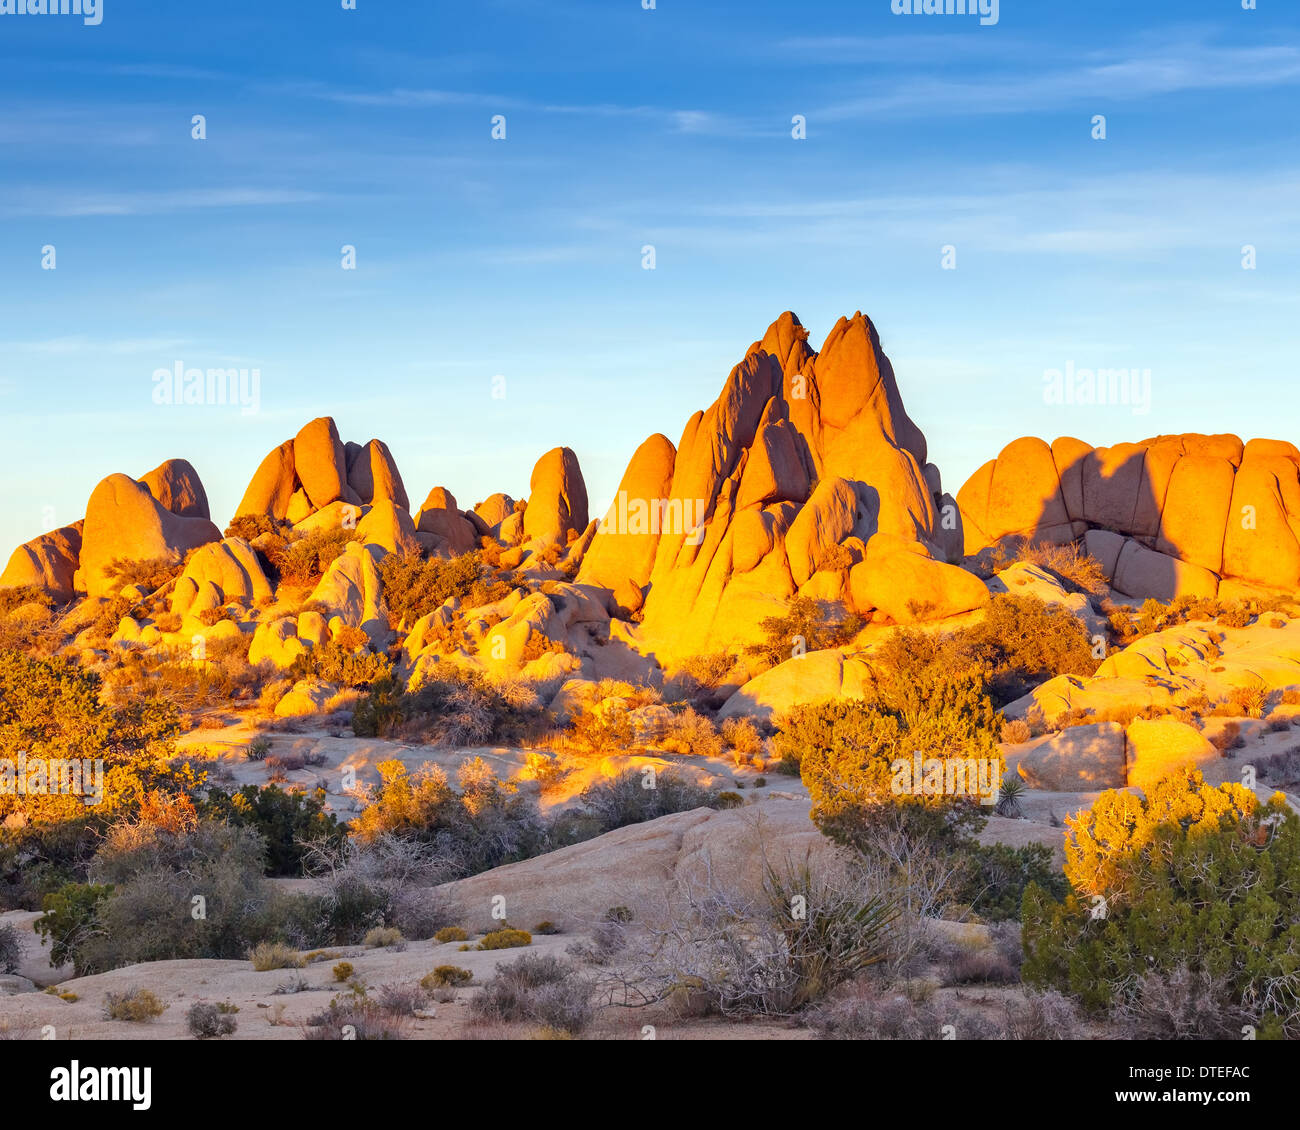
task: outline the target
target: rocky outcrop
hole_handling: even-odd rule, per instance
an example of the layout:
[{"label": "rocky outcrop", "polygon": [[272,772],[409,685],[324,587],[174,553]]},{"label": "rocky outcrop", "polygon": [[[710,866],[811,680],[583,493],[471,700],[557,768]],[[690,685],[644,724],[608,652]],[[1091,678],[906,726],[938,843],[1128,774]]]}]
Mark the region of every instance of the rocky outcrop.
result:
[{"label": "rocky outcrop", "polygon": [[[989,597],[982,583],[950,562],[960,555],[958,509],[944,500],[938,470],[928,463],[924,436],[906,414],[893,372],[870,322],[860,313],[837,322],[818,354],[807,345],[807,332],[791,312],[778,319],[732,371],[717,402],[690,418],[675,449],[659,436],[641,447],[623,480],[653,498],[646,531],[633,534],[630,525],[615,526],[606,515],[578,576],[618,593],[620,606],[644,592],[643,620],[634,643],[669,664],[693,654],[736,647],[760,637],[762,619],[780,613],[797,592],[883,619],[910,619],[909,602],[933,616],[978,606]],[[869,582],[872,571],[900,563],[916,593]],[[868,564],[850,584],[851,568]]]},{"label": "rocky outcrop", "polygon": [[434,552],[458,555],[472,551],[478,545],[476,527],[458,509],[455,497],[445,488],[435,487],[430,492],[415,519],[415,527],[418,534],[432,535],[426,545]]},{"label": "rocky outcrop", "polygon": [[81,550],[83,521],[41,535],[16,548],[0,576],[0,588],[36,586],[45,589],[56,601],[70,600],[74,594],[74,581]]},{"label": "rocky outcrop", "polygon": [[375,439],[365,446],[342,443],[333,418],[321,417],[308,422],[295,437],[276,447],[262,460],[243,496],[234,516],[257,515],[286,520],[295,525],[337,500],[352,505],[388,500],[406,509],[409,504],[399,471],[386,445]]},{"label": "rocky outcrop", "polygon": [[1111,585],[1124,596],[1168,600],[1181,595],[1216,596],[1224,579],[1291,591],[1300,586],[1300,454],[1292,444],[1258,439],[1245,444],[1235,435],[1185,434],[1096,448],[1067,436],[1049,444],[1036,438],[1017,439],[971,477],[958,493],[967,554],[974,554],[1009,537],[1059,544],[1083,538],[1086,549],[1101,562]]},{"label": "rocky outcrop", "polygon": [[360,503],[369,505],[387,501],[409,512],[409,500],[397,466],[386,444],[377,439],[373,439],[363,448],[359,448],[354,458],[348,463],[347,481]]},{"label": "rocky outcrop", "polygon": [[91,596],[108,595],[115,587],[105,570],[115,559],[138,560],[181,557],[189,550],[221,538],[221,533],[210,521],[197,517],[181,517],[164,508],[144,485],[123,474],[113,474],[100,482],[88,501],[75,587]]},{"label": "rocky outcrop", "polygon": [[181,517],[191,517],[210,519],[209,505],[203,485],[193,466],[185,459],[169,459],[145,475],[139,480],[165,509]]},{"label": "rocky outcrop", "polygon": [[580,533],[588,526],[588,502],[584,479],[575,453],[567,447],[557,447],[543,455],[535,465],[530,478],[530,492],[523,518],[523,532],[526,540],[565,543],[571,530]]},{"label": "rocky outcrop", "polygon": [[[223,607],[232,602],[250,605],[269,600],[273,592],[255,551],[244,539],[232,538],[202,546],[190,558],[173,591],[171,610],[181,616],[198,612],[203,607]],[[196,600],[208,588],[212,597],[195,608]]]}]

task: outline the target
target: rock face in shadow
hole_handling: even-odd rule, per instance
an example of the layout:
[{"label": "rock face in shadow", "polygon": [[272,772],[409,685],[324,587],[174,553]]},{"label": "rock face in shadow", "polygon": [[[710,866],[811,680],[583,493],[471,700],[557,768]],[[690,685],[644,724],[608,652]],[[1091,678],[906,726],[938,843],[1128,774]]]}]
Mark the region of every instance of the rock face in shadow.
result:
[{"label": "rock face in shadow", "polygon": [[[950,615],[977,607],[988,599],[987,589],[952,562],[962,555],[958,507],[942,493],[938,469],[927,463],[926,439],[905,411],[892,368],[867,317],[840,318],[818,354],[807,345],[807,332],[792,312],[775,321],[730,373],[716,402],[690,418],[675,449],[662,435],[647,439],[629,464],[614,505],[601,521],[577,580],[609,588],[622,608],[644,603],[636,643],[665,663],[759,639],[763,618],[780,614],[794,595],[809,596],[883,619]],[[869,582],[874,572],[895,572],[907,580],[891,589],[887,610],[879,599],[886,586]]]},{"label": "rock face in shadow", "polygon": [[975,473],[958,492],[966,554],[974,554],[1009,537],[1059,544],[1083,538],[1086,549],[1100,561],[1111,585],[1123,595],[1168,600],[1180,595],[1239,596],[1253,586],[1293,590],[1300,584],[1300,453],[1293,444],[1270,440],[1243,442],[1234,435],[1184,434],[1098,448],[1067,436],[1050,443],[1031,437],[1017,439]]}]

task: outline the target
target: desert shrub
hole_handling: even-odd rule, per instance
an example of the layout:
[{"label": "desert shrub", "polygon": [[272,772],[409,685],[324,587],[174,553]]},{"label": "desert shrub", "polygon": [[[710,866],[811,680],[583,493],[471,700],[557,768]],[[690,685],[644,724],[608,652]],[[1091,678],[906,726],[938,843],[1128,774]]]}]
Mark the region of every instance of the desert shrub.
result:
[{"label": "desert shrub", "polygon": [[342,961],[337,963],[333,966],[331,971],[334,981],[342,983],[347,981],[353,976],[354,968],[350,962]]},{"label": "desert shrub", "polygon": [[531,945],[532,937],[529,932],[505,926],[485,934],[477,948],[481,950],[491,950],[521,947]]},{"label": "desert shrub", "polygon": [[317,583],[334,561],[344,553],[349,543],[356,539],[356,530],[332,526],[311,531],[305,534],[282,541],[276,541],[267,547],[266,554],[276,579],[280,584],[302,586]]},{"label": "desert shrub", "polygon": [[1027,992],[1022,1003],[1009,1000],[1004,1003],[1004,1022],[1005,1038],[1009,1040],[1065,1040],[1082,1038],[1080,1018],[1073,1002],[1061,993],[1050,990],[1046,992]]},{"label": "desert shrub", "polygon": [[385,1008],[380,1004],[353,993],[350,997],[336,998],[326,1010],[309,1017],[307,1025],[300,1029],[305,1040],[325,1040],[392,1041],[408,1039],[411,1030],[409,1017]]},{"label": "desert shrub", "polygon": [[266,846],[266,874],[274,876],[299,877],[303,872],[303,863],[309,842],[342,845],[347,830],[326,810],[323,794],[287,792],[274,785],[263,786],[248,785],[230,793],[218,788],[211,788],[199,809],[203,814],[237,827],[248,827],[260,834]]},{"label": "desert shrub", "polygon": [[12,814],[21,814],[29,824],[91,822],[100,828],[136,806],[147,791],[160,788],[172,792],[189,792],[197,785],[192,774],[175,772],[169,765],[179,727],[176,707],[157,701],[135,701],[116,708],[105,704],[101,698],[102,682],[96,674],[84,670],[70,660],[36,659],[11,651],[0,652],[0,748],[25,751],[29,758],[104,759],[104,795],[97,804],[88,808],[82,795],[52,792],[39,796],[0,793],[0,822]]},{"label": "desert shrub", "polygon": [[371,801],[352,822],[353,836],[365,843],[385,834],[429,844],[447,861],[451,877],[474,873],[538,853],[546,844],[546,829],[534,804],[511,783],[501,781],[481,757],[463,763],[458,774],[459,792],[453,788],[440,768],[426,764],[412,776],[401,762],[389,761],[378,765],[381,781]]},{"label": "desert shrub", "polygon": [[594,782],[575,799],[575,804],[592,819],[591,835],[598,835],[611,830],[673,813],[716,805],[718,795],[716,791],[695,784],[673,769],[650,775],[632,767],[615,777]]},{"label": "desert shrub", "polygon": [[635,728],[629,716],[629,707],[626,700],[601,701],[595,708],[575,713],[571,719],[568,734],[569,741],[580,750],[589,753],[601,753],[611,750],[626,750],[633,746],[636,736]]},{"label": "desert shrub", "polygon": [[385,598],[393,624],[410,624],[436,610],[453,598],[460,598],[466,607],[479,607],[504,598],[511,590],[511,585],[492,576],[479,550],[450,559],[432,558],[426,560],[417,554],[386,554],[378,565]]},{"label": "desert shrub", "polygon": [[237,1024],[233,1012],[238,1010],[233,1007],[204,1002],[196,1002],[187,1012],[186,1019],[188,1030],[197,1039],[209,1039],[231,1034],[236,1030]]},{"label": "desert shrub", "polygon": [[589,1026],[595,1014],[593,983],[580,975],[572,964],[554,956],[530,954],[500,965],[470,1005],[472,1015],[480,1020],[495,1022],[528,1022],[540,1024],[578,1035]]},{"label": "desert shrub", "polygon": [[470,970],[448,964],[436,966],[433,971],[422,978],[421,985],[430,990],[437,988],[462,986],[470,984],[473,979],[473,974]]},{"label": "desert shrub", "polygon": [[407,985],[392,983],[386,983],[379,986],[375,998],[379,1006],[392,1014],[402,1016],[413,1016],[428,1005],[429,994],[421,984]]},{"label": "desert shrub", "polygon": [[1024,902],[1025,981],[1074,995],[1089,1010],[1139,1008],[1142,979],[1151,973],[1167,979],[1184,966],[1191,978],[1183,987],[1209,984],[1228,1001],[1248,1011],[1263,1034],[1300,1030],[1300,993],[1294,976],[1300,935],[1300,824],[1278,796],[1264,806],[1251,791],[1234,784],[1208,787],[1198,772],[1172,774],[1153,786],[1149,799],[1114,791],[1104,793],[1091,808],[1067,819],[1066,874],[1073,891],[1061,902],[1030,885]]},{"label": "desert shrub", "polygon": [[1240,748],[1245,744],[1240,735],[1240,724],[1235,722],[1229,722],[1216,734],[1210,738],[1211,743],[1221,752],[1231,749]]},{"label": "desert shrub", "polygon": [[405,940],[400,930],[390,927],[373,927],[365,936],[362,944],[369,948],[386,948],[404,945]]},{"label": "desert shrub", "polygon": [[16,926],[10,923],[0,923],[0,973],[11,974],[16,972],[21,961],[25,950],[25,943]]},{"label": "desert shrub", "polygon": [[1025,719],[1005,720],[1002,726],[1001,741],[1007,744],[1020,744],[1030,741],[1033,736],[1031,728]]},{"label": "desert shrub", "polygon": [[990,562],[991,572],[998,572],[1013,564],[1021,562],[1036,565],[1056,577],[1068,590],[1102,597],[1110,590],[1101,564],[1076,543],[1058,545],[1036,542],[1026,539],[1015,539],[1013,544],[999,544],[994,561]]},{"label": "desert shrub", "polygon": [[281,943],[271,942],[262,942],[253,947],[248,953],[248,957],[255,971],[262,972],[290,968],[301,968],[307,963],[298,951]]},{"label": "desert shrub", "polygon": [[1216,621],[1221,625],[1230,628],[1243,628],[1249,625],[1253,618],[1253,614],[1248,605],[1240,602],[1235,602],[1221,610]]},{"label": "desert shrub", "polygon": [[368,646],[363,647],[335,638],[298,656],[287,672],[288,677],[295,680],[313,677],[348,688],[367,688],[392,677],[394,664],[386,655],[374,653]]},{"label": "desert shrub", "polygon": [[548,919],[534,925],[531,932],[534,936],[540,935],[544,936],[555,935],[561,933],[560,928]]},{"label": "desert shrub", "polygon": [[320,896],[321,920],[320,933],[334,944],[358,944],[375,927],[388,926],[400,931],[405,938],[429,938],[452,919],[452,912],[444,896],[435,888],[456,872],[456,866],[445,859],[434,845],[383,833],[367,840],[351,839],[339,846],[323,840],[313,843],[303,868],[315,877]]},{"label": "desert shrub", "polygon": [[1001,593],[991,600],[984,621],[955,635],[953,649],[969,652],[974,662],[980,666],[989,692],[997,704],[1010,702],[1047,679],[1061,674],[1092,675],[1101,661],[1093,653],[1093,644],[1081,620],[1067,609],[1057,605],[1049,605],[1034,597]]},{"label": "desert shrub", "polygon": [[783,759],[797,761],[813,802],[812,817],[827,836],[859,849],[871,842],[870,824],[881,809],[902,809],[940,833],[984,821],[972,796],[917,795],[895,782],[895,762],[910,770],[917,751],[927,760],[973,759],[986,770],[997,769],[994,781],[1001,779],[997,718],[977,676],[969,668],[952,668],[942,640],[916,632],[897,632],[881,645],[865,700],[831,700],[797,706],[780,720],[776,746]]},{"label": "desert shrub", "polygon": [[[1166,970],[1154,971],[1141,975],[1133,991],[1120,998],[1112,1018],[1130,1038],[1144,1040],[1235,1040],[1241,1038],[1242,1030],[1257,1020],[1254,1010],[1248,1007],[1237,997],[1229,980],[1206,968],[1194,971],[1182,964]],[[1268,1028],[1275,1029],[1277,1023],[1271,1023]]]},{"label": "desert shrub", "polygon": [[807,1018],[808,1025],[823,1039],[862,1040],[936,1040],[944,1038],[944,1025],[954,1018],[950,1014],[941,1015],[939,1009],[931,1001],[913,1001],[906,996],[861,986],[810,1011]]},{"label": "desert shrub", "polygon": [[723,743],[711,719],[689,707],[673,713],[666,725],[663,733],[656,743],[661,749],[687,756],[716,757],[722,753]]},{"label": "desert shrub", "polygon": [[104,1018],[110,1020],[143,1023],[153,1020],[165,1011],[166,1007],[150,989],[136,988],[119,993],[110,991],[106,993],[103,1008]]},{"label": "desert shrub", "polygon": [[57,965],[72,963],[78,975],[88,971],[83,958],[79,959],[84,947],[98,932],[99,910],[112,892],[112,887],[108,885],[69,883],[44,897],[44,916],[33,925],[36,932],[49,940],[52,964]]},{"label": "desert shrub", "polygon": [[392,675],[375,680],[355,705],[352,722],[353,731],[357,736],[386,738],[392,735],[400,724],[407,719],[406,693]]},{"label": "desert shrub", "polygon": [[270,739],[264,735],[259,735],[251,740],[245,750],[246,760],[256,762],[265,760],[271,748]]},{"label": "desert shrub", "polygon": [[[146,820],[113,824],[86,870],[91,884],[69,884],[45,898],[47,913],[35,927],[49,936],[54,950],[75,965],[79,975],[146,961],[186,958],[238,958],[262,941],[305,938],[313,932],[316,912],[312,899],[275,890],[263,874],[264,844],[256,832],[194,817],[190,806],[191,824],[181,817],[171,826]],[[194,915],[196,893],[202,897],[203,915]]]},{"label": "desert shrub", "polygon": [[43,587],[35,585],[0,587],[0,619],[5,617],[18,608],[33,604],[43,608],[50,609],[54,607],[54,600]]},{"label": "desert shrub", "polygon": [[957,900],[968,905],[985,921],[999,922],[1020,917],[1024,893],[1031,884],[1057,898],[1064,897],[1067,887],[1064,876],[1053,864],[1051,847],[1036,843],[1013,847],[1003,844],[984,845],[967,843],[962,845],[961,852],[971,862],[965,880],[958,889]]},{"label": "desert shrub", "polygon": [[179,577],[185,565],[179,554],[138,560],[117,557],[104,567],[104,574],[114,587],[138,586],[151,593]]},{"label": "desert shrub", "polygon": [[467,932],[461,927],[457,926],[448,926],[436,932],[434,936],[434,940],[441,944],[457,941],[463,941],[467,940],[468,936]]},{"label": "desert shrub", "polygon": [[863,620],[855,613],[841,614],[838,619],[829,605],[809,597],[796,597],[789,602],[783,615],[766,618],[759,624],[765,638],[760,642],[746,646],[744,654],[756,656],[774,666],[802,653],[843,646],[850,642],[863,628]]},{"label": "desert shrub", "polygon": [[494,685],[477,672],[464,671],[447,663],[445,673],[413,692],[404,692],[394,680],[386,677],[378,678],[354,708],[353,729],[358,736],[380,737],[395,736],[413,740],[431,740],[454,747],[489,743],[517,744],[541,731],[548,717],[534,698],[514,694],[511,687]]},{"label": "desert shrub", "polygon": [[751,719],[742,717],[731,717],[724,720],[721,727],[722,739],[735,754],[751,758],[762,753],[764,749],[764,740],[757,727]]},{"label": "desert shrub", "polygon": [[1013,984],[1019,981],[1019,968],[994,949],[979,949],[965,952],[949,967],[944,972],[944,985],[951,986],[978,984]]}]

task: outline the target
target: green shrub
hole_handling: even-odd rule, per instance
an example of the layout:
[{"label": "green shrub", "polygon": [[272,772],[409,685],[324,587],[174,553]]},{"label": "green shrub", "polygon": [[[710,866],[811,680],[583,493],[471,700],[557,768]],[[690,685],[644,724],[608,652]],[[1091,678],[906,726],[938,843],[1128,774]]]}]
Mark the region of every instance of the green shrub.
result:
[{"label": "green shrub", "polygon": [[1093,655],[1093,644],[1082,621],[1065,607],[1047,604],[1034,597],[1012,594],[999,594],[989,603],[984,621],[955,635],[950,650],[967,653],[981,670],[986,686],[997,705],[1012,701],[1047,679],[1064,674],[1091,676],[1102,661]]},{"label": "green shrub", "polygon": [[16,926],[11,923],[0,923],[0,973],[11,974],[16,972],[25,950],[24,940],[20,935]]},{"label": "green shrub", "polygon": [[1221,1000],[1250,1016],[1262,1035],[1300,1036],[1300,991],[1296,983],[1296,954],[1300,952],[1300,823],[1277,795],[1266,806],[1240,785],[1207,786],[1197,771],[1169,775],[1153,787],[1149,799],[1111,790],[1103,794],[1091,808],[1067,820],[1066,873],[1073,891],[1061,902],[1031,884],[1024,900],[1025,979],[1028,984],[1055,987],[1076,997],[1090,1010],[1145,1008],[1141,996],[1170,997],[1169,979],[1190,978],[1181,990],[1209,981]]},{"label": "green shrub", "polygon": [[809,597],[796,597],[790,601],[784,615],[765,618],[759,625],[765,637],[762,641],[745,647],[745,654],[756,656],[773,665],[781,663],[800,653],[844,646],[862,630],[863,620],[854,612],[836,618],[830,606]]},{"label": "green shrub", "polygon": [[[882,810],[903,810],[938,834],[984,823],[977,797],[895,793],[894,762],[911,762],[918,751],[925,760],[974,759],[986,768],[1001,766],[997,745],[997,717],[977,675],[967,667],[953,667],[944,640],[917,632],[898,631],[883,644],[875,658],[865,700],[832,700],[798,706],[781,721],[776,745],[784,761],[797,761],[813,802],[812,817],[827,836],[863,850],[871,842],[873,816]],[[992,780],[1001,780],[1000,768]]]},{"label": "green shrub", "polygon": [[200,812],[236,827],[245,827],[255,830],[263,839],[266,852],[266,874],[279,877],[301,877],[308,844],[339,847],[346,836],[346,830],[331,813],[325,811],[326,802],[323,794],[287,792],[275,785],[262,786],[246,785],[231,793],[213,787],[200,807]]},{"label": "green shrub", "polygon": [[1041,844],[1028,844],[1016,847],[998,843],[989,845],[969,844],[962,847],[970,865],[956,899],[968,905],[985,921],[997,922],[1020,918],[1024,893],[1031,883],[1056,898],[1063,897],[1068,889],[1063,875],[1053,863],[1051,847]]}]

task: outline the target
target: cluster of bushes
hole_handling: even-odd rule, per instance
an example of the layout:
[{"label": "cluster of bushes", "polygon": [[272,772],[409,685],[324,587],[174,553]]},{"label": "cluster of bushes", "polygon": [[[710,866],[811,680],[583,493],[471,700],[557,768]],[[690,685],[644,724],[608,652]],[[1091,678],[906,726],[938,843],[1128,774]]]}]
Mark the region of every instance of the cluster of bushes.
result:
[{"label": "cluster of bushes", "polygon": [[519,744],[542,733],[549,725],[549,718],[530,689],[513,684],[489,682],[483,675],[446,664],[444,673],[414,691],[405,690],[395,675],[378,676],[355,706],[352,721],[353,733],[365,737],[400,737],[410,740],[432,741],[455,746],[487,744]]},{"label": "cluster of bushes", "polygon": [[745,654],[754,656],[771,665],[777,665],[801,653],[847,645],[863,628],[863,619],[855,613],[844,613],[840,607],[829,602],[821,602],[809,597],[797,597],[790,601],[783,615],[766,618],[759,624],[765,638],[760,642],[745,646]]},{"label": "cluster of bushes", "polygon": [[387,655],[376,653],[371,649],[368,637],[362,629],[345,624],[329,641],[314,647],[298,657],[285,674],[285,678],[293,681],[314,677],[345,687],[354,688],[367,688],[393,677],[393,663]]},{"label": "cluster of bushes", "polygon": [[44,898],[45,914],[34,927],[49,940],[54,964],[72,963],[78,976],[140,962],[186,958],[240,959],[252,953],[256,965],[268,969],[302,965],[297,951],[311,947],[360,944],[378,928],[398,937],[427,938],[448,921],[449,913],[432,887],[449,876],[447,867],[434,853],[385,839],[370,844],[325,837],[311,844],[309,862],[319,869],[318,883],[310,894],[289,893],[267,879],[267,842],[252,823],[232,825],[200,814],[193,806],[177,800],[146,820],[122,821],[112,826],[87,866],[86,881],[66,883]]},{"label": "cluster of bushes", "polygon": [[300,534],[286,520],[260,515],[241,515],[232,522],[225,532],[225,537],[239,537],[250,542],[257,540],[257,551],[266,571],[274,583],[301,586],[315,584],[333,562],[356,537],[356,530],[343,527],[327,527]]},{"label": "cluster of bushes", "polygon": [[1252,791],[1231,783],[1212,788],[1194,771],[1170,775],[1154,787],[1148,799],[1117,791],[1105,792],[1092,807],[1067,821],[1066,874],[1072,889],[1062,900],[1031,886],[1024,899],[1025,981],[1068,993],[1094,1014],[1109,1011],[1147,1038],[1240,1038],[1244,1027],[1263,1037],[1300,1037],[1300,823],[1278,796],[1262,805]]},{"label": "cluster of bushes", "polygon": [[32,658],[14,651],[0,651],[0,747],[44,759],[103,759],[103,797],[88,806],[85,796],[52,791],[42,796],[0,792],[0,906],[36,909],[42,896],[77,875],[94,849],[96,835],[113,822],[136,811],[150,792],[189,795],[202,782],[187,766],[173,764],[179,722],[175,706],[157,699],[137,700],[119,706],[105,705],[100,677],[68,660]]},{"label": "cluster of bushes", "polygon": [[424,765],[412,775],[400,761],[386,761],[377,766],[381,779],[371,801],[353,821],[353,835],[364,843],[388,835],[431,845],[457,874],[470,874],[540,853],[546,842],[546,830],[541,817],[531,799],[518,793],[512,784],[501,781],[481,757],[463,763],[457,777],[458,790],[438,766]]},{"label": "cluster of bushes", "polygon": [[580,975],[573,964],[555,956],[526,954],[513,961],[501,964],[470,1003],[471,1015],[481,1023],[529,1023],[572,1036],[585,1032],[594,1018],[596,985],[590,980]]},{"label": "cluster of bushes", "polygon": [[170,705],[187,716],[225,709],[234,703],[255,701],[264,687],[268,674],[246,663],[251,639],[244,635],[205,642],[201,662],[196,662],[189,644],[174,648],[128,649],[119,654],[119,665],[109,672],[104,681],[104,696],[115,702],[148,700]]},{"label": "cluster of bushes", "polygon": [[[1223,601],[1216,598],[1185,595],[1166,603],[1148,598],[1135,613],[1128,608],[1106,604],[1102,607],[1108,612],[1110,629],[1120,644],[1126,646],[1145,636],[1193,621],[1214,621],[1222,627],[1242,628],[1270,613],[1283,612],[1290,616],[1296,614],[1295,602],[1284,597],[1265,599],[1251,598]],[[1283,622],[1274,617],[1269,623],[1279,627]]]},{"label": "cluster of bushes", "polygon": [[460,598],[467,606],[478,607],[504,598],[514,587],[508,580],[496,576],[483,558],[482,551],[477,550],[449,559],[433,558],[425,559],[421,555],[390,553],[384,556],[379,565],[385,599],[392,622],[409,626],[422,616],[434,611],[453,598]]}]

